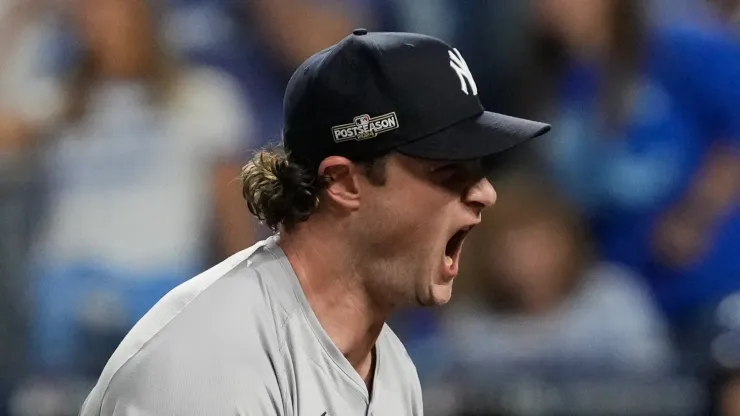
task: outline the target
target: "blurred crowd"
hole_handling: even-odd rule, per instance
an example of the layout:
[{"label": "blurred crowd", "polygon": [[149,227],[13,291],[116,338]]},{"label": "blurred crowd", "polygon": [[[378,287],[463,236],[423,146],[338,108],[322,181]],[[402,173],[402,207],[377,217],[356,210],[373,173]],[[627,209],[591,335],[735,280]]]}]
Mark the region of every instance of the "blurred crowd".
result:
[{"label": "blurred crowd", "polygon": [[502,156],[492,180],[499,199],[467,241],[453,302],[439,309],[402,311],[391,321],[418,367],[428,415],[740,415],[740,0],[0,0],[0,416],[74,416],[110,354],[133,324],[169,289],[266,235],[266,230],[250,218],[236,179],[251,150],[279,141],[283,90],[292,71],[306,58],[358,28],[419,32],[443,38],[460,49],[475,76],[483,103],[489,110],[551,122],[552,134]]}]

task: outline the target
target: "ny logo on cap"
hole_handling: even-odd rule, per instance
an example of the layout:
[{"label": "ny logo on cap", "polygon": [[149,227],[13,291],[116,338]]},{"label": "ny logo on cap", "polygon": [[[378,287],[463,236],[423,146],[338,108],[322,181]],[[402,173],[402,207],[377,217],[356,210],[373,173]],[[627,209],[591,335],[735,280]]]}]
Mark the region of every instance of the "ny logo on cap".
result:
[{"label": "ny logo on cap", "polygon": [[469,85],[473,95],[477,95],[478,93],[476,84],[473,78],[472,74],[457,48],[453,48],[453,50],[448,51],[450,59],[450,65],[459,77],[461,85],[461,90],[467,95],[469,95],[468,85]]}]

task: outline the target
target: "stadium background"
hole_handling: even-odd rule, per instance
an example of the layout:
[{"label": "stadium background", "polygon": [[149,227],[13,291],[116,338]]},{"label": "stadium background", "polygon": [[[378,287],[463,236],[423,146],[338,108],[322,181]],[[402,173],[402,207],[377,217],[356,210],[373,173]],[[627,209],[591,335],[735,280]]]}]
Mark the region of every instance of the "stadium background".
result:
[{"label": "stadium background", "polygon": [[489,110],[546,120],[555,126],[549,137],[504,155],[492,179],[500,200],[468,242],[454,301],[443,309],[402,311],[392,321],[420,371],[427,415],[740,415],[740,213],[740,6],[729,0],[0,0],[0,415],[74,415],[108,357],[126,331],[166,290],[265,235],[265,230],[250,221],[235,178],[251,150],[279,139],[282,91],[292,70],[306,57],[340,39],[355,28],[414,31],[441,37],[458,47],[474,73],[482,101]]}]

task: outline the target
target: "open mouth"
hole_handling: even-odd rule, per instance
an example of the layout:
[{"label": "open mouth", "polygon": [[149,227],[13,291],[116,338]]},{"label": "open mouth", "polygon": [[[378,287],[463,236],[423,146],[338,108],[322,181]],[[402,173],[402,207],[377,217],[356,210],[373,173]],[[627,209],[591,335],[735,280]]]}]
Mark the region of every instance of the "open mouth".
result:
[{"label": "open mouth", "polygon": [[459,257],[464,239],[472,228],[472,227],[466,227],[458,231],[449,239],[447,244],[445,248],[445,265],[449,267],[459,259]]}]

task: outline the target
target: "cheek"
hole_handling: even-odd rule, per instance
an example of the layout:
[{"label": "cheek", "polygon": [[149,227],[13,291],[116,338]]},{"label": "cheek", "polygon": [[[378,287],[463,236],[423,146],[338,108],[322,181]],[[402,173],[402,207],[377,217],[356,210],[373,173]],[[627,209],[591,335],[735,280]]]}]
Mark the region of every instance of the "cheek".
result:
[{"label": "cheek", "polygon": [[424,220],[425,216],[406,207],[400,207],[397,211],[386,211],[387,218],[385,222],[389,225],[385,231],[385,240],[389,247],[393,247],[397,254],[422,251],[428,237],[429,229],[428,224]]},{"label": "cheek", "polygon": [[446,241],[441,242],[449,226],[452,204],[448,195],[437,192],[433,189],[423,188],[405,182],[404,187],[389,183],[384,187],[373,189],[374,193],[367,198],[357,225],[363,228],[362,232],[368,240],[372,242],[384,257],[400,257],[417,262],[428,263],[424,259],[444,248]]},{"label": "cheek", "polygon": [[[405,204],[401,206],[384,206],[374,217],[372,221],[366,221],[367,228],[365,229],[366,237],[374,248],[373,257],[386,259],[397,267],[396,274],[404,274],[409,283],[416,280],[415,275],[426,274],[426,270],[431,267],[429,259],[431,253],[437,253],[439,244],[439,234],[434,225],[439,223],[428,213],[415,211],[413,204]],[[375,225],[369,227],[371,222]]]},{"label": "cheek", "polygon": [[397,213],[398,224],[397,237],[404,241],[410,241],[419,246],[429,247],[431,245],[440,245],[440,239],[443,237],[448,226],[449,216],[444,208],[427,203],[418,202],[416,203],[406,203],[400,212]]}]

